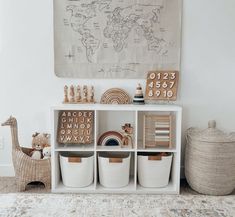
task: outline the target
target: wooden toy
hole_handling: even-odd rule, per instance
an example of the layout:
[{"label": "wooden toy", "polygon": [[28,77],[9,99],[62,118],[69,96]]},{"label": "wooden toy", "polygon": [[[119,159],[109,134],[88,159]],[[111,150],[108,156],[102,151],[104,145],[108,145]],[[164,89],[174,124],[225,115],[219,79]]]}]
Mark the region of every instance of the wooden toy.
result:
[{"label": "wooden toy", "polygon": [[68,92],[68,87],[66,84],[64,87],[64,98],[63,103],[66,104],[93,104],[95,103],[94,96],[94,86],[91,86],[89,89],[87,85],[85,85],[82,87],[79,85],[76,86],[72,85],[70,86],[69,91],[69,95]]},{"label": "wooden toy", "polygon": [[94,121],[94,111],[71,111],[65,110],[67,111],[60,111],[58,123],[58,127],[57,140],[59,144],[92,144],[94,139],[93,137]]},{"label": "wooden toy", "polygon": [[91,86],[90,95],[89,101],[90,103],[94,103],[94,86]]},{"label": "wooden toy", "polygon": [[87,85],[84,85],[83,88],[83,97],[82,101],[83,103],[87,103],[88,101],[88,92]]},{"label": "wooden toy", "polygon": [[64,101],[62,102],[67,103],[69,102],[68,95],[68,87],[66,84],[64,87]]},{"label": "wooden toy", "polygon": [[122,134],[116,131],[108,131],[104,133],[99,137],[98,141],[98,145],[103,146],[120,146],[121,148],[123,138]]},{"label": "wooden toy", "polygon": [[133,126],[132,128],[131,124],[127,123],[123,126],[122,125],[122,130],[125,132],[122,132],[123,137],[122,141],[122,145],[123,147],[131,145],[132,148],[133,146],[133,141],[132,137],[133,131]]},{"label": "wooden toy", "polygon": [[143,93],[142,88],[140,84],[139,83],[136,89],[136,92],[133,100],[133,104],[137,104],[142,105],[140,104],[145,104]]},{"label": "wooden toy", "polygon": [[100,103],[103,104],[129,104],[131,103],[131,99],[129,95],[123,89],[117,88],[112,88],[110,89],[109,89],[102,95]]},{"label": "wooden toy", "polygon": [[76,103],[80,103],[81,101],[81,92],[80,85],[78,85],[76,89]]},{"label": "wooden toy", "polygon": [[148,73],[146,85],[146,90],[145,99],[148,100],[160,100],[175,101],[177,98],[177,93],[179,76],[179,72],[177,71],[157,71],[155,72],[153,71]]},{"label": "wooden toy", "polygon": [[70,103],[74,103],[75,101],[75,94],[74,87],[72,84],[70,87],[70,97],[69,101]]},{"label": "wooden toy", "polygon": [[172,139],[171,132],[172,116],[170,115],[144,115],[144,123],[143,142],[143,146],[144,148],[161,146],[164,147],[171,147]]}]

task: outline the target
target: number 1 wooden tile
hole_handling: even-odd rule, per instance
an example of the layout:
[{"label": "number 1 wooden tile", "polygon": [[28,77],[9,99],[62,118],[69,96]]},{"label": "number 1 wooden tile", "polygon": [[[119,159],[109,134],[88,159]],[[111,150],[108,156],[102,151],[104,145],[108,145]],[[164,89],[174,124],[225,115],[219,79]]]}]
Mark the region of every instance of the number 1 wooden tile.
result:
[{"label": "number 1 wooden tile", "polygon": [[172,101],[176,101],[177,97],[178,84],[179,76],[179,72],[177,71],[152,71],[148,73],[146,85],[146,90],[145,99],[148,100],[161,100]]}]

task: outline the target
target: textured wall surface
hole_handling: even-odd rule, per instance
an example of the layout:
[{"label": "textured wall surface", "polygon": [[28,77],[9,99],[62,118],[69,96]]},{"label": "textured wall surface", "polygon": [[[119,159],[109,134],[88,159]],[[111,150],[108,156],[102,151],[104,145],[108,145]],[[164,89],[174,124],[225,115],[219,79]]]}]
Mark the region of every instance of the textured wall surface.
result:
[{"label": "textured wall surface", "polygon": [[[9,1],[0,1],[0,122],[4,121],[11,114],[18,118],[19,126],[19,137],[21,145],[31,146],[31,136],[34,131],[50,131],[50,106],[60,103],[63,97],[63,85],[72,83],[91,84],[95,85],[97,101],[106,89],[113,87],[123,87],[133,96],[138,80],[77,80],[57,78],[54,74],[53,69],[53,8],[52,1],[20,0],[22,1],[7,0]],[[235,27],[234,23],[235,17],[235,0],[229,0],[223,1],[219,0],[185,0],[183,8],[182,47],[182,63],[180,93],[178,104],[182,105],[184,109],[183,120],[183,130],[191,126],[206,127],[208,119],[216,119],[219,127],[225,130],[235,131],[235,89],[234,85],[235,79]],[[0,175],[11,175],[11,152],[10,133],[9,129],[0,127],[0,136],[5,139],[4,149],[0,149]],[[145,80],[140,81],[144,86]],[[183,138],[182,144],[186,143]]]}]

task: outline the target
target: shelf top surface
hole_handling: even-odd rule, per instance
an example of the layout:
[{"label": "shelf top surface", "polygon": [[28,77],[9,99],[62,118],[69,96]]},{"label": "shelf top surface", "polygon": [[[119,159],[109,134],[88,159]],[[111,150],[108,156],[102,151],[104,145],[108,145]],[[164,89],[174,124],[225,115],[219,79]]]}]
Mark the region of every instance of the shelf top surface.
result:
[{"label": "shelf top surface", "polygon": [[100,110],[107,111],[105,110],[122,111],[124,110],[129,111],[181,111],[182,109],[182,107],[178,105],[172,104],[152,104],[138,105],[128,104],[124,105],[118,104],[119,105],[111,104],[59,104],[61,105],[53,106],[50,108],[53,110]]}]

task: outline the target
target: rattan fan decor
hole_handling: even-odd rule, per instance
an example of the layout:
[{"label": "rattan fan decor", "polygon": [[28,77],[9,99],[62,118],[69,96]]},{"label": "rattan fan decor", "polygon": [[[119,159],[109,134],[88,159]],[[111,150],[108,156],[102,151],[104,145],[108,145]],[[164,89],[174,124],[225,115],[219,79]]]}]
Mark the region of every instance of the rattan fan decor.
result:
[{"label": "rattan fan decor", "polygon": [[127,92],[125,90],[118,88],[112,88],[110,89],[109,89],[102,95],[100,103],[103,104],[129,104],[131,103],[131,99]]}]

